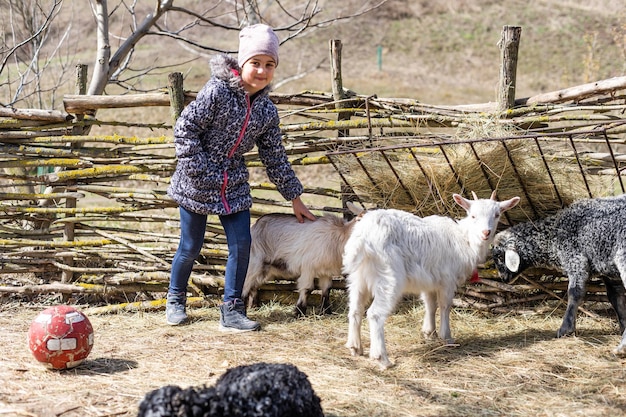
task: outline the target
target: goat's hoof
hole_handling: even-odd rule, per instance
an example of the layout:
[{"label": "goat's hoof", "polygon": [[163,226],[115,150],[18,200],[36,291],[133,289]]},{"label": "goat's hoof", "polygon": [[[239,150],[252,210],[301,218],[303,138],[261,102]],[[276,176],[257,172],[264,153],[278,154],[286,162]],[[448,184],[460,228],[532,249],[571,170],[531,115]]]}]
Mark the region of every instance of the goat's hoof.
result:
[{"label": "goat's hoof", "polygon": [[626,357],[626,345],[620,344],[620,345],[616,347],[613,351],[613,353],[617,356],[622,357]]},{"label": "goat's hoof", "polygon": [[557,331],[556,338],[559,338],[575,334],[575,329],[562,329],[562,328]]},{"label": "goat's hoof", "polygon": [[362,348],[358,347],[348,347],[352,356],[360,356],[364,353],[363,352]]},{"label": "goat's hoof", "polygon": [[433,339],[437,337],[436,334],[437,333],[433,330],[434,331],[422,331],[423,337],[426,339]]},{"label": "goat's hoof", "polygon": [[384,371],[394,366],[394,365],[389,359],[375,358],[370,358],[373,359],[378,363],[380,369]]}]

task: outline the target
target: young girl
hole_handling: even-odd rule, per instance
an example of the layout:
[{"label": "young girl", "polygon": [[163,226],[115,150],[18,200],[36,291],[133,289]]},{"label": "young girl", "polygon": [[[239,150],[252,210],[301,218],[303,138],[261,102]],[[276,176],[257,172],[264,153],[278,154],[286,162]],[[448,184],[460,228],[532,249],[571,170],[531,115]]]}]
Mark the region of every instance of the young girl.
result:
[{"label": "young girl", "polygon": [[174,131],[177,166],[167,193],[179,204],[181,228],[179,247],[173,259],[166,306],[167,324],[178,325],[186,320],[186,289],[193,265],[202,248],[208,215],[218,215],[225,232],[229,252],[226,267],[223,303],[220,307],[220,330],[237,332],[259,330],[260,324],[247,318],[244,302],[240,298],[248,266],[251,239],[250,234],[250,209],[252,202],[248,180],[249,174],[244,162],[244,154],[256,146],[269,178],[284,198],[292,202],[293,211],[299,221],[316,219],[300,199],[303,188],[289,163],[283,146],[277,110],[268,95],[278,60],[279,40],[271,28],[263,23],[243,28],[239,36],[238,61],[227,55],[218,55],[210,61],[212,77],[198,94],[196,99],[185,108],[176,122]]}]

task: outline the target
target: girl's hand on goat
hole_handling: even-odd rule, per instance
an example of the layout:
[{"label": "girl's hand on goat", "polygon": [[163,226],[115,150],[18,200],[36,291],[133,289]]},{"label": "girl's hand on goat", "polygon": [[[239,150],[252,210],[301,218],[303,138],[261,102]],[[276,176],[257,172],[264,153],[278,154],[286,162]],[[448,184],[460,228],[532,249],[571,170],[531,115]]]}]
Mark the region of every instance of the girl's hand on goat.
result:
[{"label": "girl's hand on goat", "polygon": [[316,221],[316,216],[309,211],[302,201],[300,197],[296,197],[292,202],[293,211],[299,223],[303,223],[305,218],[306,218],[312,221]]}]

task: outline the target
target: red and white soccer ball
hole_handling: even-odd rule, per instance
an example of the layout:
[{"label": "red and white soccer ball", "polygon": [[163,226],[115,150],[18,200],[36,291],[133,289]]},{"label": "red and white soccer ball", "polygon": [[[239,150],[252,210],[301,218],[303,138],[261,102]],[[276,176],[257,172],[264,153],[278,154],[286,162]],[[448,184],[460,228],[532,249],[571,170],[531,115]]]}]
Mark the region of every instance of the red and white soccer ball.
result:
[{"label": "red and white soccer ball", "polygon": [[35,318],[31,324],[28,335],[29,348],[36,359],[47,367],[53,369],[67,369],[75,367],[85,360],[93,347],[94,339],[93,329],[89,320],[83,313],[71,306],[60,305],[45,309]]}]

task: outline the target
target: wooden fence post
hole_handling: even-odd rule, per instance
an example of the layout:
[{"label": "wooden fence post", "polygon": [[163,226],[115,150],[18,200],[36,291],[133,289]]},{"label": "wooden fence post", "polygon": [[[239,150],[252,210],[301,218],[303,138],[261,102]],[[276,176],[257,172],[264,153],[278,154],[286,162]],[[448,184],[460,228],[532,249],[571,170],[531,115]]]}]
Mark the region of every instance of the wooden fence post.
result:
[{"label": "wooden fence post", "polygon": [[498,44],[501,50],[501,62],[499,84],[497,103],[497,111],[503,112],[514,107],[515,102],[516,72],[518,57],[518,52],[521,35],[521,27],[515,26],[504,26],[501,39]]},{"label": "wooden fence post", "polygon": [[[87,87],[88,66],[84,64],[78,64],[76,67],[76,73],[75,94],[81,95],[85,95]],[[75,125],[72,129],[72,135],[80,135],[85,134],[85,126]],[[75,117],[77,121],[84,121],[84,114],[76,114]]]},{"label": "wooden fence post", "polygon": [[[336,102],[335,107],[337,109],[341,109],[347,107],[346,103],[341,101],[346,97],[343,90],[342,79],[341,59],[342,45],[341,40],[330,40],[331,76],[333,97]],[[339,112],[337,120],[339,121],[344,120],[349,120],[351,116],[349,112]],[[348,136],[350,132],[346,129],[338,130],[338,136],[343,137]]]},{"label": "wooden fence post", "polygon": [[170,98],[170,106],[171,110],[172,126],[174,126],[183,109],[185,105],[185,99],[183,87],[183,78],[182,73],[179,72],[169,73],[168,80],[168,90]]},{"label": "wooden fence post", "polygon": [[[334,108],[339,109],[347,107],[346,103],[342,101],[345,97],[343,89],[342,78],[341,60],[342,44],[341,40],[330,40],[329,44],[330,48],[331,78],[333,97],[336,102]],[[342,183],[340,187],[341,193],[342,205],[344,209],[344,219],[350,220],[353,216],[347,208],[346,202],[355,200],[355,193],[348,184]],[[346,120],[350,120],[351,116],[350,112],[338,112],[337,121]],[[337,131],[339,137],[349,137],[349,129],[341,129]]]},{"label": "wooden fence post", "polygon": [[[80,64],[76,66],[76,82],[75,86],[76,90],[76,94],[82,95],[86,94],[88,69],[88,66],[84,64]],[[63,237],[64,241],[73,241],[75,238],[75,222],[66,222],[64,226]],[[73,281],[73,272],[70,270],[62,270],[61,282],[66,283]],[[72,197],[66,197],[66,208],[77,208],[77,199]],[[84,126],[79,126],[77,125],[72,127],[72,135],[81,135],[85,131]],[[67,256],[63,258],[64,264],[69,267],[74,267],[74,260],[72,256]],[[65,189],[69,192],[76,191],[76,188],[69,184]],[[81,121],[85,118],[83,114],[76,115],[77,121]],[[71,143],[70,148],[76,148],[80,147],[80,144]],[[71,217],[71,214],[66,214],[66,217]]]}]

